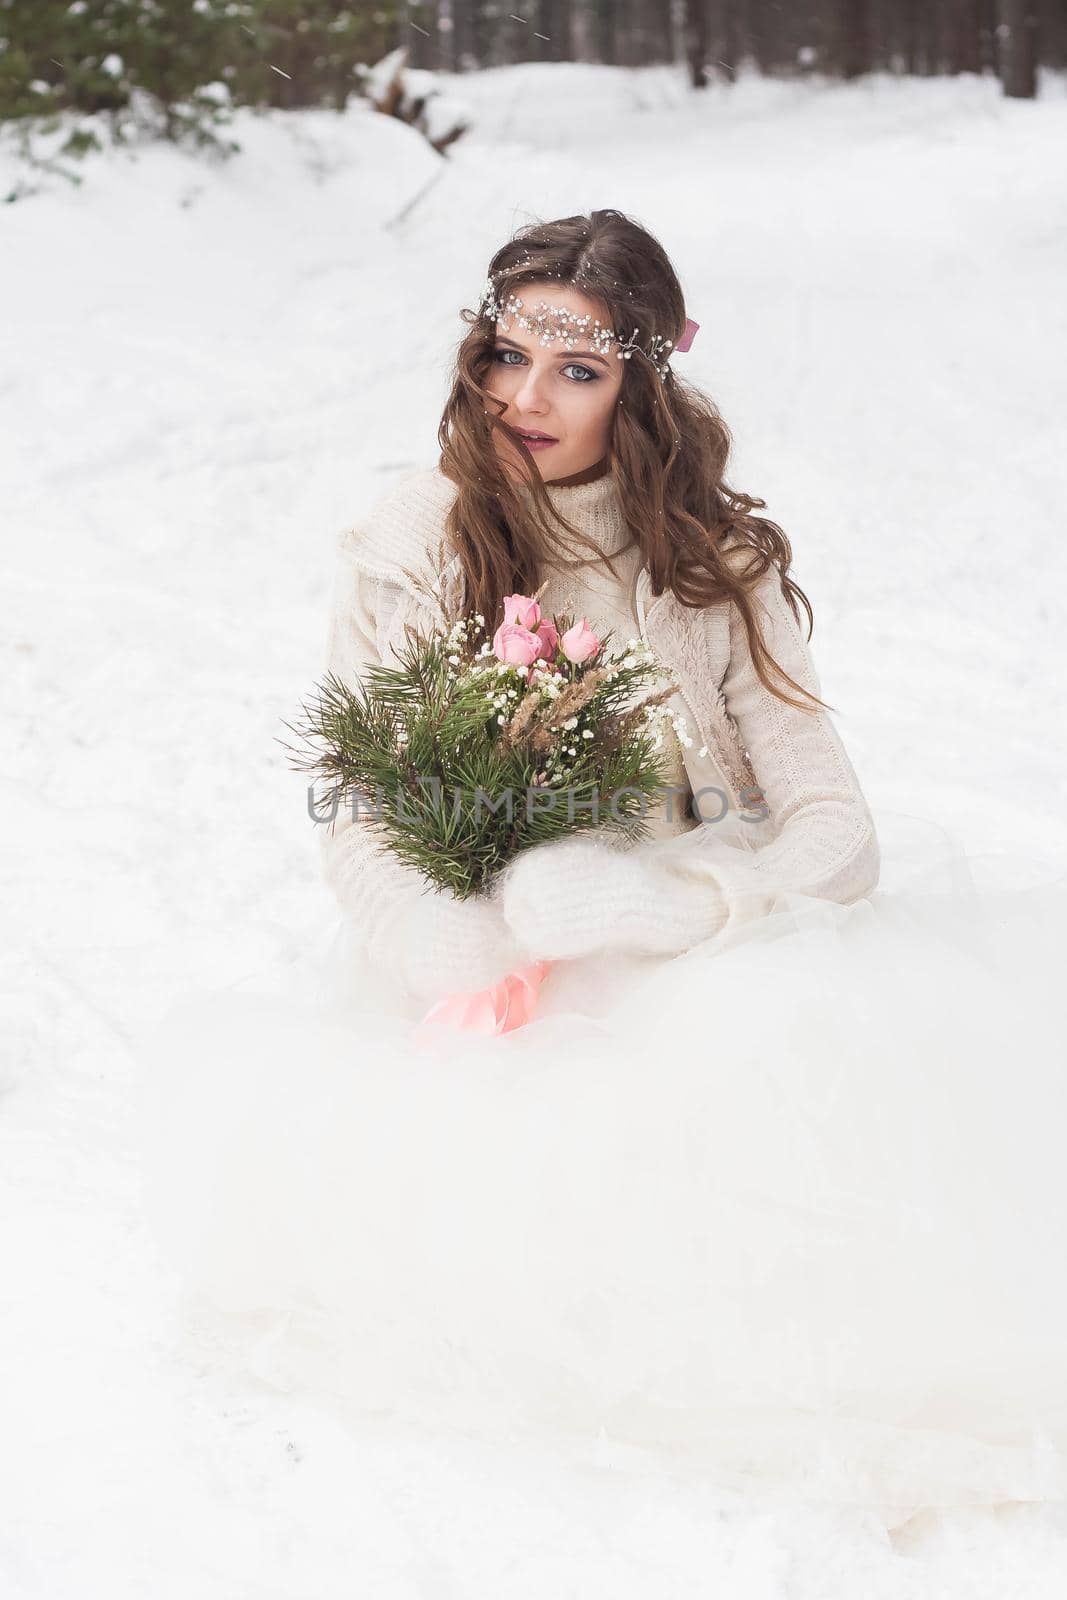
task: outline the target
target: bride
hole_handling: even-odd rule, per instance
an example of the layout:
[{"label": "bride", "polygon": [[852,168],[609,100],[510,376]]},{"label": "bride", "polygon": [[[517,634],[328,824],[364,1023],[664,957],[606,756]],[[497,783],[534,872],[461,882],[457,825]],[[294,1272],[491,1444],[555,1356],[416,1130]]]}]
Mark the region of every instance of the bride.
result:
[{"label": "bride", "polygon": [[[314,822],[335,919],[314,951],[225,991],[185,996],[141,1041],[140,1106],[147,1208],[160,1248],[184,1275],[190,1326],[210,1330],[220,1357],[358,1416],[382,1412],[510,1438],[616,1439],[748,1492],[891,1509],[1063,1497],[1067,1440],[1067,1184],[1060,1155],[1060,1054],[1054,1006],[1066,890],[1056,868],[1010,856],[972,858],[936,819],[872,813],[819,687],[787,536],[724,479],[730,436],[713,403],[674,370],[696,330],[663,247],[634,221],[610,209],[529,227],[499,248],[459,349],[435,466],[408,473],[341,540],[325,667],[352,684],[418,629],[478,611],[496,627],[505,597],[535,594],[546,618],[565,609],[618,639],[643,638],[674,674],[668,776],[641,842],[624,847],[596,829],[521,853],[485,896],[462,901],[434,889],[390,853],[357,807]],[[488,987],[533,961],[550,962],[530,1021],[512,1032],[480,1035],[422,1021],[435,1000]]]}]

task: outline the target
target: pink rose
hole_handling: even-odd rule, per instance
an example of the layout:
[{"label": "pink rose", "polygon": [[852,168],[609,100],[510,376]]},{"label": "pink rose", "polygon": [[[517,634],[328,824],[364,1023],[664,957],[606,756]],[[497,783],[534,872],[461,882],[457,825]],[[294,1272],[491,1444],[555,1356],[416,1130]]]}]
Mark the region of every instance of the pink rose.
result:
[{"label": "pink rose", "polygon": [[539,658],[548,661],[553,660],[558,646],[558,634],[554,625],[549,619],[540,622],[536,630],[537,637],[540,641]]},{"label": "pink rose", "polygon": [[599,650],[601,642],[599,638],[591,628],[587,619],[582,618],[565,631],[560,641],[564,653],[569,660],[575,663],[582,663]]},{"label": "pink rose", "polygon": [[539,657],[541,645],[539,636],[526,628],[517,624],[506,622],[499,626],[494,636],[492,645],[494,653],[500,662],[517,667],[527,667]]},{"label": "pink rose", "polygon": [[504,624],[515,623],[527,630],[536,631],[541,620],[541,610],[539,605],[533,598],[516,593],[504,598]]}]

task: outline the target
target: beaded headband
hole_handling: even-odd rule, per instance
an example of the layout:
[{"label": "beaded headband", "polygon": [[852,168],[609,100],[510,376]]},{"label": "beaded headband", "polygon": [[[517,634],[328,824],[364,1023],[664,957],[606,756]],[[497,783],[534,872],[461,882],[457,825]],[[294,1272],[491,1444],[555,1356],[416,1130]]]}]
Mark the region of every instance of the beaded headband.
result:
[{"label": "beaded headband", "polygon": [[[634,329],[627,341],[589,315],[581,316],[565,308],[550,306],[542,300],[534,306],[532,316],[523,311],[524,301],[511,294],[502,304],[497,298],[493,280],[490,276],[485,282],[480,307],[488,318],[507,329],[512,325],[505,318],[513,318],[522,327],[536,335],[543,346],[560,339],[568,349],[585,340],[599,354],[606,355],[613,344],[617,345],[616,354],[619,359],[630,359],[636,349],[647,358],[662,378],[668,373],[672,342],[653,334],[645,346],[637,342],[638,328]],[[687,318],[683,336],[674,349],[685,353],[690,347],[700,324]]]}]

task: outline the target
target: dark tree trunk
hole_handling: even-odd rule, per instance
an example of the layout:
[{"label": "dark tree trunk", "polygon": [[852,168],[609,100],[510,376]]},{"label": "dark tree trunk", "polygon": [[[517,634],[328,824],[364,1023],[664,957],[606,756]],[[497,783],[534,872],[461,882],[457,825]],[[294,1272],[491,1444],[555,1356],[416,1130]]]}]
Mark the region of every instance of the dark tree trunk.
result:
[{"label": "dark tree trunk", "polygon": [[614,0],[594,0],[593,27],[592,31],[595,51],[600,62],[607,64],[615,64],[619,61]]},{"label": "dark tree trunk", "polygon": [[889,0],[869,0],[868,16],[869,42],[868,71],[890,71],[893,65],[892,50],[893,13],[896,8]]},{"label": "dark tree trunk", "polygon": [[698,89],[706,88],[708,83],[706,67],[709,51],[709,29],[708,0],[688,0],[685,23],[685,51],[691,87]]},{"label": "dark tree trunk", "polygon": [[906,75],[914,75],[918,72],[919,60],[919,22],[918,13],[920,0],[902,0],[899,14],[897,42],[902,70]]},{"label": "dark tree trunk", "polygon": [[935,35],[932,15],[928,7],[920,1],[916,14],[916,33],[917,55],[916,70],[919,75],[931,75],[937,71],[936,58]]},{"label": "dark tree trunk", "polygon": [[637,0],[615,0],[614,11],[616,35],[616,59],[618,64],[628,67],[632,67],[642,64],[637,35],[638,31],[636,24]]},{"label": "dark tree trunk", "polygon": [[844,79],[852,79],[860,76],[870,69],[870,32],[867,0],[840,0],[839,41],[838,57],[840,74]]},{"label": "dark tree trunk", "polygon": [[483,0],[475,0],[472,18],[472,27],[474,39],[474,49],[479,66],[488,66],[494,64],[497,58],[497,26]]},{"label": "dark tree trunk", "polygon": [[1039,63],[1057,70],[1063,70],[1067,65],[1067,0],[1039,0],[1037,31],[1037,58]]},{"label": "dark tree trunk", "polygon": [[1034,98],[1036,94],[1036,31],[1037,17],[1035,0],[1001,0],[998,30],[999,50],[999,72],[1005,96],[1017,98]]},{"label": "dark tree trunk", "polygon": [[516,8],[516,15],[525,14],[535,19],[534,36],[531,41],[531,54],[538,60],[559,62],[572,59],[570,32],[571,14],[570,0],[539,0],[539,4]]},{"label": "dark tree trunk", "polygon": [[760,72],[770,74],[773,70],[773,52],[771,46],[771,23],[768,0],[743,0],[740,10],[742,22],[741,43],[742,52],[749,54]]},{"label": "dark tree trunk", "polygon": [[740,0],[717,0],[716,8],[718,21],[714,31],[712,45],[715,61],[729,82],[736,81],[743,51],[741,32],[742,18]]},{"label": "dark tree trunk", "polygon": [[474,7],[473,0],[452,0],[451,61],[454,70],[461,72],[473,69],[478,63],[474,46]]},{"label": "dark tree trunk", "polygon": [[978,16],[978,34],[980,70],[997,73],[997,0],[977,0]]},{"label": "dark tree trunk", "polygon": [[940,53],[943,70],[951,75],[966,72],[979,73],[981,68],[978,0],[943,0],[942,18],[943,23],[942,44]]},{"label": "dark tree trunk", "polygon": [[647,60],[659,63],[671,63],[675,58],[675,39],[671,0],[641,0],[641,31],[644,36]]},{"label": "dark tree trunk", "polygon": [[760,0],[762,51],[761,60],[764,70],[769,73],[780,73],[785,69],[791,72],[795,66],[795,53],[791,48],[789,20],[786,15],[786,9],[781,3],[773,3],[769,0]]}]

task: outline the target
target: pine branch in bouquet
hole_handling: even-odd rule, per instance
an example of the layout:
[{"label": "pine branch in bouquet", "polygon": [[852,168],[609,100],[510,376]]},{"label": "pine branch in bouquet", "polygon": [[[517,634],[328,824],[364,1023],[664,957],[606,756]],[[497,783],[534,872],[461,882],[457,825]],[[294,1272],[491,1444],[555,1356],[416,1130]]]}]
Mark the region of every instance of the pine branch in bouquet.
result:
[{"label": "pine branch in bouquet", "polygon": [[464,899],[485,889],[494,875],[521,850],[591,828],[614,830],[639,840],[648,834],[644,813],[664,779],[651,710],[673,693],[673,685],[634,705],[633,694],[664,672],[647,651],[630,648],[617,660],[607,655],[608,634],[588,660],[578,665],[559,650],[526,668],[509,665],[494,655],[482,616],[475,615],[425,637],[409,626],[395,666],[370,666],[359,684],[350,688],[331,675],[320,689],[317,706],[304,706],[304,724],[294,728],[313,750],[292,764],[325,780],[329,807],[352,798],[386,848],[433,883]]},{"label": "pine branch in bouquet", "polygon": [[493,786],[499,778],[499,764],[493,760],[483,674],[457,674],[448,658],[457,654],[440,635],[425,640],[409,628],[406,645],[397,653],[397,666],[368,666],[360,683],[350,687],[329,673],[319,691],[316,705],[303,705],[303,723],[286,725],[306,742],[307,750],[285,746],[296,759],[290,764],[319,778],[325,787],[317,794],[316,810],[328,813],[347,803],[354,805],[387,847],[438,885],[465,894],[478,888],[495,854],[492,831],[473,834],[446,792],[464,766]]}]

